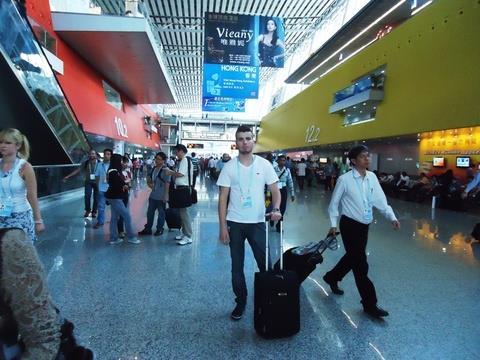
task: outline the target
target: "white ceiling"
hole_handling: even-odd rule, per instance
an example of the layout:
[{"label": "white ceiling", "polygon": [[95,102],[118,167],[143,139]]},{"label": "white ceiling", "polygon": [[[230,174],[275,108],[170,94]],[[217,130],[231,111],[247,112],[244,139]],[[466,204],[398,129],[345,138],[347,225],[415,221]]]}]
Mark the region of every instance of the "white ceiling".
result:
[{"label": "white ceiling", "polygon": [[[198,111],[201,107],[203,51],[203,38],[204,16],[205,12],[211,12],[243,14],[282,17],[285,23],[286,42],[286,60],[293,55],[302,42],[312,35],[323,19],[348,0],[199,0],[145,0],[141,2],[146,8],[147,15],[153,26],[164,53],[165,64],[170,74],[178,102],[174,105],[167,105],[170,109]],[[119,0],[95,0],[96,4],[102,7],[103,13],[120,14],[125,13],[125,1]],[[278,69],[273,68],[261,68],[260,88]]]}]

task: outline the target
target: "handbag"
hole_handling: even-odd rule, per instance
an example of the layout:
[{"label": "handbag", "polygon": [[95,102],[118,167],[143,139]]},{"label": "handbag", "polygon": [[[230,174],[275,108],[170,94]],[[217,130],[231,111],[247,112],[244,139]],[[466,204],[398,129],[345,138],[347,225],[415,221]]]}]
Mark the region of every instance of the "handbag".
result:
[{"label": "handbag", "polygon": [[187,186],[183,186],[179,187],[171,186],[170,189],[169,202],[169,206],[172,208],[183,208],[190,207],[192,203],[191,198],[190,188]]}]

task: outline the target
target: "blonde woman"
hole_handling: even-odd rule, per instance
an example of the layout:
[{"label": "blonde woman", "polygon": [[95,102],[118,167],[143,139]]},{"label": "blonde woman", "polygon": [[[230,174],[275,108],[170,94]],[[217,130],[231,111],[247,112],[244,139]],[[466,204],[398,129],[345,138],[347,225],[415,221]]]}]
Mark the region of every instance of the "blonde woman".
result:
[{"label": "blonde woman", "polygon": [[0,131],[0,154],[2,157],[0,160],[0,228],[21,228],[26,234],[28,239],[32,241],[36,241],[36,233],[43,231],[45,229],[39,207],[37,196],[37,184],[35,175],[32,165],[28,163],[29,153],[29,143],[26,137],[17,129],[9,128]]}]

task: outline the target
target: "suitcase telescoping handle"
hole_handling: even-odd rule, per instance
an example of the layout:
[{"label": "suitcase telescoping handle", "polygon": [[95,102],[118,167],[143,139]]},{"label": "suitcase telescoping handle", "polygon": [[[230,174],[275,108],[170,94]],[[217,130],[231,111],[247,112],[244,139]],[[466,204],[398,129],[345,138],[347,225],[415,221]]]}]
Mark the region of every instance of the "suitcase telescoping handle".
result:
[{"label": "suitcase telescoping handle", "polygon": [[[266,254],[265,265],[266,269],[264,270],[268,271],[269,257],[269,241],[268,230],[269,230],[268,226],[268,222],[269,221],[265,222],[265,226],[266,246]],[[280,270],[283,270],[283,221],[280,221]]]}]

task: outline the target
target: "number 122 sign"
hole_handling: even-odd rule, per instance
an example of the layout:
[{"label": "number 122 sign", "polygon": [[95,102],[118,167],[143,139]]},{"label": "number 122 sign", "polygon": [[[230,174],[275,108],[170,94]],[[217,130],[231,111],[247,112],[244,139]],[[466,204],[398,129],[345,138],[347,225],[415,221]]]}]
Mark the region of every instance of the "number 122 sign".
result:
[{"label": "number 122 sign", "polygon": [[315,126],[316,125],[309,125],[311,126],[307,126],[306,131],[305,143],[313,143],[318,142],[319,139],[318,139],[320,131],[320,128]]}]

